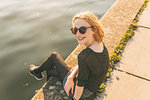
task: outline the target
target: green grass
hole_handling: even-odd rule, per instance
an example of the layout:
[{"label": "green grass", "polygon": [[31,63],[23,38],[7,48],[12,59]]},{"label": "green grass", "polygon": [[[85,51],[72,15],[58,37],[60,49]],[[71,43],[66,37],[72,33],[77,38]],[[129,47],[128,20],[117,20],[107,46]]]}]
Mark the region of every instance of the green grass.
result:
[{"label": "green grass", "polygon": [[93,100],[96,95],[101,93],[105,90],[106,86],[105,84],[109,77],[110,79],[111,75],[112,69],[115,65],[116,64],[121,60],[122,53],[124,49],[127,44],[127,43],[129,40],[130,39],[131,39],[134,34],[134,29],[135,31],[138,27],[137,22],[139,21],[139,17],[147,6],[147,5],[149,1],[150,0],[145,0],[144,4],[142,6],[133,20],[133,22],[132,22],[127,30],[127,31],[123,36],[119,43],[118,42],[118,46],[115,48],[114,52],[110,57],[110,67],[106,76],[106,77],[105,81],[101,84],[100,89],[93,95],[88,98],[88,100]]}]

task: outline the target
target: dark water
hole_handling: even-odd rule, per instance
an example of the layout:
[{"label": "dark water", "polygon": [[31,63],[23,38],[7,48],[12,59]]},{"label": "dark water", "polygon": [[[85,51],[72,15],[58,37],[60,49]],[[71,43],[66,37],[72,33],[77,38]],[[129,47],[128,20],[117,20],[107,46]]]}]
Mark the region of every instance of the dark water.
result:
[{"label": "dark water", "polygon": [[47,79],[45,77],[42,81],[38,81],[29,75],[28,70],[28,65],[33,64],[38,65],[54,51],[58,52],[62,55],[64,59],[68,56],[77,45],[77,42],[72,34],[71,35],[70,28],[72,27],[71,22],[73,15],[81,11],[89,10],[96,14],[100,19],[104,14],[111,6],[116,0],[0,0],[0,100],[29,100],[33,97],[35,89],[40,89]]}]

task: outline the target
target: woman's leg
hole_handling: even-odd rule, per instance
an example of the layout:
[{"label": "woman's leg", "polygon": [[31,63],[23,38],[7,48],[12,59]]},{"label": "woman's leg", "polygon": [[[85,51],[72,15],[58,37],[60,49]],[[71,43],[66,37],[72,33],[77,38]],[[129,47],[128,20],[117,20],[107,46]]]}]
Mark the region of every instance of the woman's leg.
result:
[{"label": "woman's leg", "polygon": [[46,70],[47,78],[47,82],[48,80],[51,76],[59,77],[57,72],[55,68],[54,69]]},{"label": "woman's leg", "polygon": [[[48,59],[45,60],[39,67],[40,68],[35,69],[35,73],[40,73],[46,70],[48,73],[48,70],[52,70],[55,71],[56,69],[55,76],[57,71],[57,74],[62,82],[63,80],[64,79],[66,74],[68,73],[69,69],[67,65],[65,64],[64,60],[57,52],[53,52],[48,58]],[[48,77],[50,77],[49,75]]]}]

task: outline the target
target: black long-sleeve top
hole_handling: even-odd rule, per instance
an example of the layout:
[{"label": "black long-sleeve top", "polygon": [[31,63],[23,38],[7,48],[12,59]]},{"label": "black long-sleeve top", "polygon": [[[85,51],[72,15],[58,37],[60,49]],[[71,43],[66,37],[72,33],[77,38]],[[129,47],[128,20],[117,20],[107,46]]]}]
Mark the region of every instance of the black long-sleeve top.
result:
[{"label": "black long-sleeve top", "polygon": [[91,49],[87,47],[87,48],[81,51],[78,56],[78,63],[79,69],[77,79],[77,85],[79,86],[83,86],[93,92],[97,91],[99,88],[99,87],[102,83],[108,71],[109,63],[109,55],[107,49],[104,44],[103,42],[103,47],[104,47],[103,51],[100,53],[95,52]]}]

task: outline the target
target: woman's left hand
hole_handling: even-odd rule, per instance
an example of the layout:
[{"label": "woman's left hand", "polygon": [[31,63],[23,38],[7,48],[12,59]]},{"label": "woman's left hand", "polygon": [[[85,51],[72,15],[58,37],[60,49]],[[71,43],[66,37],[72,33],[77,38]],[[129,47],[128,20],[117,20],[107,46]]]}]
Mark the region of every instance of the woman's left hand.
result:
[{"label": "woman's left hand", "polygon": [[69,92],[71,88],[71,93],[73,94],[74,87],[74,83],[73,78],[70,78],[68,77],[64,87],[64,89],[69,97]]}]

